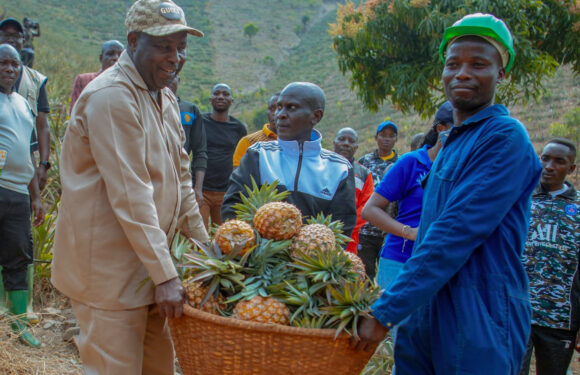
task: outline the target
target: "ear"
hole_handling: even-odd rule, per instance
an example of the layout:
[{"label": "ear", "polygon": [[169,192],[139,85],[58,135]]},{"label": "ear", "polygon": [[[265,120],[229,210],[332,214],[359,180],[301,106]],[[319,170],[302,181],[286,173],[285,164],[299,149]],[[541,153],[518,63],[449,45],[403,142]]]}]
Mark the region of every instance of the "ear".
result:
[{"label": "ear", "polygon": [[569,169],[568,174],[570,174],[574,172],[576,168],[576,164],[572,164]]},{"label": "ear", "polygon": [[102,64],[103,58],[103,53],[101,52],[99,56],[99,60]]},{"label": "ear", "polygon": [[313,117],[312,122],[313,127],[320,122],[323,117],[324,111],[321,109],[317,109],[312,112],[313,113]]},{"label": "ear", "polygon": [[139,36],[140,35],[136,32],[129,32],[129,34],[127,36],[127,48],[130,52],[134,52],[136,50],[138,42]]},{"label": "ear", "polygon": [[437,133],[448,130],[450,128],[446,124],[440,123],[438,125],[437,123],[435,130],[436,128]]},{"label": "ear", "polygon": [[496,82],[499,83],[500,83],[504,80],[506,73],[504,68],[503,67],[499,69]]}]

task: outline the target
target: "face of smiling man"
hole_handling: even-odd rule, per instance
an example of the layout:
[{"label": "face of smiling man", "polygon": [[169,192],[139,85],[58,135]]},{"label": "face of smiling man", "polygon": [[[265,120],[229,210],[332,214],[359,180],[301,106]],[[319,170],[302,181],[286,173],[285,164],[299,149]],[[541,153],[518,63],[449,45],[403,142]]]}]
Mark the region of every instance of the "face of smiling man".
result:
[{"label": "face of smiling man", "polygon": [[153,36],[140,32],[131,32],[128,36],[128,52],[138,71],[148,87],[152,91],[157,91],[165,87],[173,81],[178,71],[178,69],[186,57],[187,33],[184,31],[164,36]]},{"label": "face of smiling man", "polygon": [[0,46],[0,91],[6,94],[10,94],[17,79],[19,75],[20,63],[20,58],[18,52],[10,45],[5,44]]}]

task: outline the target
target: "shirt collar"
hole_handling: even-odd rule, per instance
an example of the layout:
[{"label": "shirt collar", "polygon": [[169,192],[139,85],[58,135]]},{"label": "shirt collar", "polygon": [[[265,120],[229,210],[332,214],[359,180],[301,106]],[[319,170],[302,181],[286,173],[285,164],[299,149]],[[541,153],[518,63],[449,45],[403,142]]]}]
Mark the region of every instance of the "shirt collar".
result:
[{"label": "shirt collar", "polygon": [[124,50],[119,58],[117,63],[120,69],[125,72],[134,85],[144,90],[150,91],[147,86],[127,52],[128,51]]},{"label": "shirt collar", "polygon": [[[316,155],[320,154],[322,148],[321,143],[322,138],[321,133],[314,129],[311,134],[311,141],[304,141],[302,150],[304,156],[309,156]],[[289,141],[285,140],[277,139],[278,143],[281,148],[289,152],[298,153],[300,149],[299,141],[293,140]]]},{"label": "shirt collar", "polygon": [[[572,200],[575,198],[576,192],[575,188],[574,187],[570,182],[566,181],[564,183],[568,188],[566,191],[559,195],[557,196]],[[544,188],[541,183],[539,183],[533,193],[534,196],[541,195],[549,195],[549,192],[545,189]]]},{"label": "shirt collar", "polygon": [[497,104],[487,107],[466,119],[461,126],[475,124],[492,117],[499,116],[509,116],[509,110],[502,104]]},{"label": "shirt collar", "polygon": [[429,156],[428,151],[432,146],[428,145],[424,145],[423,147],[417,150],[416,149],[417,156],[417,160],[422,164],[426,166],[431,166],[432,162]]},{"label": "shirt collar", "polygon": [[[143,90],[150,92],[150,91],[126,50],[122,52],[122,53],[118,61],[114,66],[107,69],[109,70],[116,66],[125,73],[135,86]],[[168,101],[171,103],[176,103],[177,101],[174,95],[169,94],[170,90],[168,88],[164,88],[158,91],[162,98],[162,101]],[[167,106],[164,103],[163,106]]]}]

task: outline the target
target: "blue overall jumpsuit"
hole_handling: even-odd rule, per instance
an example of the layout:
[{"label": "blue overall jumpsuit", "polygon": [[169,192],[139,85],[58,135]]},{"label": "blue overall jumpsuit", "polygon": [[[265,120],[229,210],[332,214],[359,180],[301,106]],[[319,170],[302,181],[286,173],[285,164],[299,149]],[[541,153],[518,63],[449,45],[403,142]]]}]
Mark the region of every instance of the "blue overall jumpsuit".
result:
[{"label": "blue overall jumpsuit", "polygon": [[539,180],[541,169],[539,159],[522,124],[510,116],[506,106],[495,105],[484,109],[467,119],[463,124],[452,128],[431,170],[425,189],[421,220],[413,254],[399,275],[373,306],[373,315],[386,327],[395,325],[408,316],[398,330],[395,352],[396,374],[401,375],[439,374],[444,375],[474,374],[491,375],[518,374],[524,353],[530,329],[531,310],[528,295],[528,280],[520,259],[527,236],[532,192]]}]

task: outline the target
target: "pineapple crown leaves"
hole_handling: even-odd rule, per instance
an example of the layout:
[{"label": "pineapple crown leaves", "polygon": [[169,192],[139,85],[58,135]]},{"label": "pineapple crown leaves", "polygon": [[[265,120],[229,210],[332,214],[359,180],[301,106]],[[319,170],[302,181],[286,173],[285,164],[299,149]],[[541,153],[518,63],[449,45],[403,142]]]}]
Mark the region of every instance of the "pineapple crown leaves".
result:
[{"label": "pineapple crown leaves", "polygon": [[303,321],[309,317],[314,318],[319,318],[323,321],[327,320],[326,314],[319,310],[321,303],[320,297],[316,296],[316,291],[306,283],[298,281],[294,283],[284,280],[285,288],[281,292],[278,298],[291,308],[292,314],[290,317],[290,322],[294,324],[294,322]]},{"label": "pineapple crown leaves", "polygon": [[264,297],[272,295],[276,289],[271,286],[282,283],[283,280],[289,276],[290,270],[287,266],[289,262],[289,249],[291,244],[291,240],[275,241],[258,237],[256,242],[257,244],[254,250],[250,253],[243,272],[249,276],[244,282],[244,288],[238,293],[230,298],[226,303],[230,303],[242,299],[250,299],[257,295]]},{"label": "pineapple crown leaves", "polygon": [[243,192],[239,192],[242,202],[232,206],[238,219],[251,223],[257,210],[266,203],[282,201],[291,193],[287,191],[278,192],[277,188],[279,181],[276,180],[270,184],[266,183],[259,187],[252,175],[251,178],[252,188],[245,186],[247,196]]},{"label": "pineapple crown leaves", "polygon": [[304,328],[319,329],[323,329],[328,319],[328,315],[316,316],[303,315],[298,317],[297,317],[292,320],[290,320],[293,326],[298,327]]},{"label": "pineapple crown leaves", "polygon": [[351,241],[351,238],[343,234],[342,228],[344,227],[344,223],[339,220],[332,221],[332,215],[325,216],[323,213],[318,213],[316,217],[311,217],[306,220],[307,224],[321,224],[327,226],[334,233],[337,245],[341,246]]},{"label": "pineapple crown leaves", "polygon": [[265,267],[276,265],[283,263],[287,263],[290,261],[289,250],[293,240],[287,240],[277,241],[264,239],[258,235],[254,251],[252,251],[248,260],[248,272],[253,273],[262,273]]},{"label": "pineapple crown leaves", "polygon": [[289,264],[296,269],[298,273],[304,275],[314,283],[331,284],[337,285],[347,281],[355,281],[359,276],[354,272],[352,263],[346,254],[342,249],[334,251],[330,250],[326,251],[315,249],[309,253],[299,252],[299,256],[295,257],[293,263]]},{"label": "pineapple crown leaves", "polygon": [[[368,280],[363,281],[347,282],[340,288],[336,288],[329,284],[327,288],[332,298],[331,305],[320,307],[322,311],[326,312],[331,316],[326,325],[330,327],[334,327],[337,331],[335,337],[336,338],[343,330],[352,335],[358,337],[357,327],[360,316],[370,316],[370,307],[378,298],[380,294],[380,290],[375,284]],[[349,325],[352,332],[347,328]]]},{"label": "pineapple crown leaves", "polygon": [[184,253],[182,257],[185,261],[180,267],[188,270],[192,275],[192,280],[201,282],[205,284],[209,284],[212,289],[212,293],[218,291],[218,286],[222,289],[226,289],[235,293],[239,290],[244,287],[243,281],[245,277],[242,272],[250,252],[247,253],[238,260],[234,259],[239,256],[240,248],[236,248],[228,254],[223,254],[215,242],[211,245],[206,245],[194,239],[190,239],[196,246],[197,251],[193,251],[189,253]]}]

